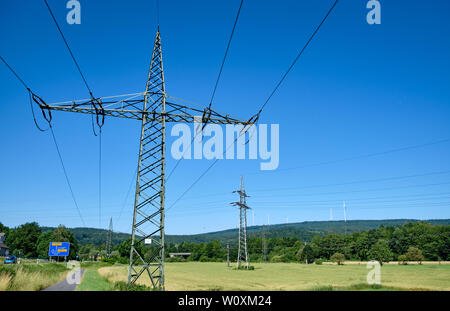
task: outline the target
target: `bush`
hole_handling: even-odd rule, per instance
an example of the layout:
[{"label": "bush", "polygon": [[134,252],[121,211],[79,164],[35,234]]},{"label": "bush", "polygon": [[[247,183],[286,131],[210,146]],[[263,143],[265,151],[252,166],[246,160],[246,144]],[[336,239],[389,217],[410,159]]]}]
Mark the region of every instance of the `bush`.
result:
[{"label": "bush", "polygon": [[103,262],[111,264],[115,264],[116,260],[115,258],[104,258],[100,261]]},{"label": "bush", "polygon": [[164,260],[167,262],[184,262],[188,261],[184,258],[180,256],[181,257],[169,257]]},{"label": "bush", "polygon": [[283,260],[282,256],[276,255],[277,256],[273,256],[270,260],[272,262],[283,262]]},{"label": "bush", "polygon": [[398,264],[401,265],[407,265],[407,259],[406,255],[399,255],[398,258]]},{"label": "bush", "polygon": [[321,259],[317,259],[316,261],[315,259],[315,264],[319,265],[323,265],[322,264],[324,261]]},{"label": "bush", "polygon": [[149,291],[153,290],[153,289],[144,285],[131,284],[129,285],[128,286],[127,282],[120,281],[118,282],[114,282],[114,284],[113,289],[116,291]]},{"label": "bush", "polygon": [[331,261],[335,262],[339,265],[342,265],[345,259],[345,256],[341,253],[337,252],[333,254],[330,258]]},{"label": "bush", "polygon": [[418,261],[421,265],[421,262],[425,259],[423,255],[421,250],[415,247],[409,247],[407,252],[405,255],[406,259],[409,261]]},{"label": "bush", "polygon": [[116,262],[122,264],[129,264],[129,258],[125,257],[121,257],[117,259]]}]

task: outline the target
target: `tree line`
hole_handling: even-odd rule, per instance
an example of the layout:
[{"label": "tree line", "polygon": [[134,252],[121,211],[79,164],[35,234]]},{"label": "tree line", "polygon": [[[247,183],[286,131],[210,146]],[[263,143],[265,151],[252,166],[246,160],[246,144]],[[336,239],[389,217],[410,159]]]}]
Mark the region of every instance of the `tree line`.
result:
[{"label": "tree line", "polygon": [[[381,226],[375,229],[347,234],[336,233],[314,236],[310,242],[305,242],[295,237],[278,237],[264,238],[260,236],[254,235],[248,239],[248,246],[249,258],[251,262],[289,262],[320,263],[324,261],[334,261],[341,264],[344,260],[353,260],[357,261],[376,260],[383,262],[394,260],[406,263],[409,260],[419,261],[426,260],[450,260],[450,225],[434,225],[424,222],[414,222],[396,226]],[[70,260],[77,257],[81,260],[88,260],[107,257],[105,244],[96,245],[92,244],[79,245],[74,235],[65,226],[60,226],[52,231],[45,231],[36,223],[28,223],[12,229],[7,228],[0,223],[0,232],[8,233],[6,243],[14,254],[26,257],[48,257],[48,246],[51,241],[71,242]],[[200,261],[205,262],[226,261],[228,252],[226,244],[216,240],[211,242],[197,243],[193,242],[167,243],[164,251],[168,261]],[[128,263],[131,239],[127,238],[119,244],[113,245],[112,252],[107,260],[124,263]],[[150,246],[137,245],[137,250],[146,258],[150,258],[156,249]],[[231,244],[229,250],[230,261],[236,261],[238,250],[237,244]],[[169,253],[192,253],[187,259],[179,257],[169,259]]]}]

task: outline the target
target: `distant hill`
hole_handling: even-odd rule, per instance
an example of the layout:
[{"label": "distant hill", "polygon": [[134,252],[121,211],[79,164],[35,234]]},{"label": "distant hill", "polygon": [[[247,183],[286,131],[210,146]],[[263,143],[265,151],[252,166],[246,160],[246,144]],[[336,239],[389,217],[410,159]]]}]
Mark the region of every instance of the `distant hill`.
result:
[{"label": "distant hill", "polygon": [[[266,237],[297,237],[304,241],[310,241],[314,235],[322,235],[330,233],[353,233],[377,228],[382,225],[386,226],[391,225],[396,226],[411,222],[417,222],[420,220],[410,219],[390,219],[386,220],[351,220],[346,222],[342,221],[311,221],[287,224],[278,224],[266,226],[251,226],[247,228],[248,237],[262,236],[263,229]],[[198,243],[213,241],[218,240],[222,243],[229,243],[232,245],[236,243],[238,232],[238,228],[221,231],[190,235],[165,235],[166,242],[171,243],[193,242]],[[107,234],[107,230],[103,229],[89,228],[82,228],[71,228],[70,230],[75,236],[80,244],[92,244],[99,245],[106,242]],[[112,236],[112,243],[117,245],[130,236],[131,234],[114,232]],[[450,219],[436,219],[423,221],[435,225],[450,225]],[[50,227],[43,227],[44,231],[55,229]]]}]

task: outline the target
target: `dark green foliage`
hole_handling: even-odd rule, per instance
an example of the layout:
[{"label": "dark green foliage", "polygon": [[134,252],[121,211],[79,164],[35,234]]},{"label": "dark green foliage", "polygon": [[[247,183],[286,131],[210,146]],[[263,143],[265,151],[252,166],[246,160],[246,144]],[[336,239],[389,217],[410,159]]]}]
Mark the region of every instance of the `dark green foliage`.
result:
[{"label": "dark green foliage", "polygon": [[416,261],[421,262],[425,259],[423,255],[421,250],[415,247],[412,247],[412,246],[408,248],[408,250],[405,255],[407,261]]},{"label": "dark green foliage", "polygon": [[127,282],[120,281],[122,282],[114,282],[114,284],[113,289],[116,291],[148,291],[155,290],[151,288],[144,285],[131,284],[129,285],[128,286]]},{"label": "dark green foliage", "polygon": [[338,265],[342,265],[345,260],[345,258],[344,254],[337,252],[333,254],[330,258],[330,260],[338,264]]},{"label": "dark green foliage", "polygon": [[[102,244],[106,244],[108,230],[104,229],[88,228],[70,228],[70,230],[73,234],[77,240],[80,245],[94,245],[98,246]],[[126,233],[112,232],[112,245],[119,245],[123,241],[132,235]],[[48,227],[42,227],[42,231],[52,231],[56,228]]]},{"label": "dark green foliage", "polygon": [[0,233],[5,233],[6,235],[7,236],[8,236],[9,230],[9,228],[5,226],[0,222]]},{"label": "dark green foliage", "polygon": [[375,243],[371,248],[368,255],[369,259],[378,261],[381,265],[385,262],[392,260],[393,256],[393,255],[386,240],[381,239]]},{"label": "dark green foliage", "polygon": [[[131,242],[131,237],[130,237],[126,239],[118,246],[117,250],[119,251],[121,257],[128,257],[130,256]],[[137,243],[135,246],[136,250],[141,254],[143,254],[143,247],[141,243]]]},{"label": "dark green foliage", "polygon": [[39,237],[41,233],[41,227],[35,222],[24,224],[14,229],[9,230],[9,232],[6,238],[6,243],[10,248],[10,252],[15,255],[23,257],[38,257],[37,247],[36,247]]},{"label": "dark green foliage", "polygon": [[401,265],[407,265],[407,259],[406,255],[399,255],[398,258],[398,263]]},{"label": "dark green foliage", "polygon": [[317,252],[315,245],[311,245],[311,243],[309,244],[307,244],[303,249],[301,253],[300,259],[302,262],[309,263],[313,263],[315,258],[317,257],[318,250]]}]

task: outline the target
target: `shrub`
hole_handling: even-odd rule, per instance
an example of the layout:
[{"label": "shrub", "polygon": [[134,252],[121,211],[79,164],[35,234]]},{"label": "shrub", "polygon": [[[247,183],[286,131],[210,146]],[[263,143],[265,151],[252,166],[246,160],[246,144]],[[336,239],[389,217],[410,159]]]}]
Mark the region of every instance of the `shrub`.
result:
[{"label": "shrub", "polygon": [[337,252],[333,254],[330,258],[331,261],[335,262],[339,265],[342,265],[345,259],[345,256],[341,253]]},{"label": "shrub", "polygon": [[147,291],[152,290],[152,288],[142,285],[132,284],[128,285],[127,282],[120,281],[118,282],[114,282],[114,284],[113,289],[116,291]]},{"label": "shrub", "polygon": [[316,261],[315,259],[315,264],[319,265],[323,265],[322,264],[324,261],[321,259],[317,259]]},{"label": "shrub", "polygon": [[170,258],[166,258],[165,261],[168,262],[186,262],[187,260],[182,257],[168,257]]},{"label": "shrub", "polygon": [[113,264],[115,264],[116,260],[115,258],[104,258],[100,261],[103,262]]},{"label": "shrub", "polygon": [[398,264],[401,265],[407,265],[407,259],[406,255],[399,255],[398,258]]},{"label": "shrub", "polygon": [[418,261],[421,265],[421,262],[425,259],[423,255],[421,250],[415,247],[409,247],[407,252],[405,255],[406,259],[409,261]]},{"label": "shrub", "polygon": [[382,266],[383,262],[387,262],[391,260],[392,258],[392,253],[386,240],[378,240],[371,248],[369,251],[368,256],[369,259],[378,261]]},{"label": "shrub", "polygon": [[283,260],[282,256],[278,255],[274,256],[269,260],[272,262],[282,262]]}]

